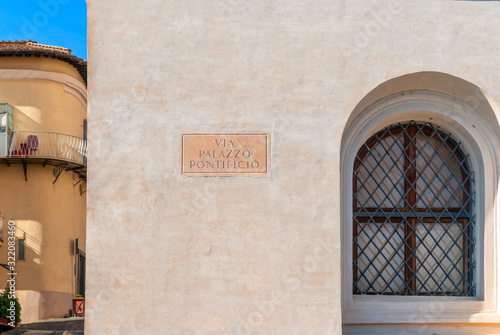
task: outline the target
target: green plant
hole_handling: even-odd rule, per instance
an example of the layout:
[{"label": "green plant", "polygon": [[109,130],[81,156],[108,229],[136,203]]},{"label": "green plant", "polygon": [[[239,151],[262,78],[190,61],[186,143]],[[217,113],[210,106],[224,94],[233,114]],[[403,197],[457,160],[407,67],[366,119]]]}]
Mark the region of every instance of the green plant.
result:
[{"label": "green plant", "polygon": [[21,307],[17,298],[13,296],[10,291],[8,285],[0,296],[0,318],[6,319],[10,322],[16,321],[14,322],[20,323],[21,321],[20,315],[21,311]]},{"label": "green plant", "polygon": [[80,294],[77,294],[73,297],[77,298],[81,298],[84,297]]}]

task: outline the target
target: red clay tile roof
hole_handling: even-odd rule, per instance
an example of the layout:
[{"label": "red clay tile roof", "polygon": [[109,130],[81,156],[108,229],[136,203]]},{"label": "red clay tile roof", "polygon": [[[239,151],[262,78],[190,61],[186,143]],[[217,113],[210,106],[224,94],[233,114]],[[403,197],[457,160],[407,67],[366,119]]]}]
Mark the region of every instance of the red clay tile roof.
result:
[{"label": "red clay tile roof", "polygon": [[87,83],[87,61],[70,54],[73,50],[61,47],[39,44],[34,41],[26,41],[22,40],[20,41],[0,41],[0,57],[25,56],[29,57],[33,55],[36,57],[44,56],[46,58],[50,57],[64,61],[68,63],[77,69],[85,83]]},{"label": "red clay tile roof", "polygon": [[22,51],[20,50],[27,51],[53,51],[63,53],[69,55],[71,55],[72,50],[66,48],[54,46],[39,44],[36,42],[31,40],[27,41],[21,40],[23,41],[0,41],[0,50],[17,50]]}]

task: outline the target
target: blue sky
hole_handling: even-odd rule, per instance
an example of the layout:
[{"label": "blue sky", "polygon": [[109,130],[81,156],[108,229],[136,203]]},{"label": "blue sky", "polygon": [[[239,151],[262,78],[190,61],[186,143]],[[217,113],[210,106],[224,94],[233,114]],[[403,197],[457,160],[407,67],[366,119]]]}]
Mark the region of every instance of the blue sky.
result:
[{"label": "blue sky", "polygon": [[87,23],[86,0],[4,0],[0,2],[0,40],[19,40],[23,39],[37,41],[38,43],[65,47],[73,50],[72,54],[87,60],[87,50],[86,39]]}]

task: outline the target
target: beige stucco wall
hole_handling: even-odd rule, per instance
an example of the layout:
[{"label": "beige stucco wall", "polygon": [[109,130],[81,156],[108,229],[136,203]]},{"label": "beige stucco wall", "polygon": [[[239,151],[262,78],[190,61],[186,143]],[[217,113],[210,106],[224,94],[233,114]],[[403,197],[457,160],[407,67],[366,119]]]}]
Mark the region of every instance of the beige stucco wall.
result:
[{"label": "beige stucco wall", "polygon": [[[85,252],[86,194],[81,195],[79,185],[73,186],[80,179],[71,172],[63,172],[56,182],[52,165],[27,164],[27,182],[21,164],[0,164],[0,209],[3,219],[3,244],[0,248],[0,263],[7,263],[8,220],[16,221],[16,237],[25,239],[26,246],[25,260],[16,261],[16,294],[20,301],[22,308],[21,317],[24,323],[51,317],[62,317],[69,314],[75,289],[73,240],[79,238],[79,248]],[[66,63],[55,59],[18,57],[10,58],[1,57],[0,62],[0,102],[14,105],[14,123],[19,130],[59,132],[83,138],[83,121],[86,117],[86,111],[80,100],[65,90],[64,83],[35,79],[14,79],[1,77],[5,69],[42,71],[50,77],[55,73],[67,75],[82,83],[80,75],[73,67]],[[8,278],[6,271],[2,270],[0,274],[0,282],[5,283]]]},{"label": "beige stucco wall", "polygon": [[[343,130],[352,111],[369,92],[388,80],[410,73],[429,71],[446,73],[478,85],[495,100],[500,102],[499,72],[500,38],[500,4],[493,2],[445,1],[318,1],[146,1],[89,1],[89,165],[87,314],[86,334],[342,334],[341,271],[340,149]],[[258,132],[271,133],[271,171],[266,177],[188,177],[180,174],[180,138],[183,133]],[[353,333],[370,331],[367,327],[343,331]],[[419,327],[405,327],[409,334],[418,333]],[[478,326],[469,333],[483,334],[484,327]],[[446,334],[452,329],[435,328]]]}]

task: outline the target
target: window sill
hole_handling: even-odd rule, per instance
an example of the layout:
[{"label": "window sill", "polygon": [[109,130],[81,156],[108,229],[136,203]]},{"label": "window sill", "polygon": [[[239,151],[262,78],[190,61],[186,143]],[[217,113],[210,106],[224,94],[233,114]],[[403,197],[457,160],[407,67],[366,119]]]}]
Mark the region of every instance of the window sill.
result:
[{"label": "window sill", "polygon": [[380,324],[403,323],[492,323],[500,322],[500,314],[491,306],[491,302],[488,302],[476,297],[407,297],[353,296],[348,307],[344,309],[343,316],[343,324]]}]

